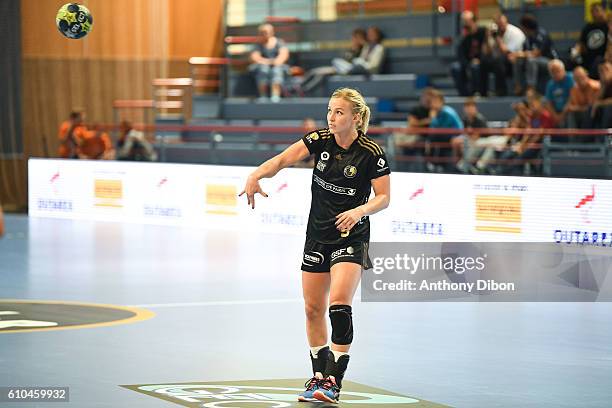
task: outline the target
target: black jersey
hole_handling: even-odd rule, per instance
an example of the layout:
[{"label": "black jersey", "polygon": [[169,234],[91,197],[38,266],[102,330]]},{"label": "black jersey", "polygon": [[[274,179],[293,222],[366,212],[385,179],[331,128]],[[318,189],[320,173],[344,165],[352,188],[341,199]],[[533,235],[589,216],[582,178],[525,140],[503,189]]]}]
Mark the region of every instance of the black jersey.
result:
[{"label": "black jersey", "polygon": [[371,191],[371,180],[390,173],[389,164],[382,149],[364,134],[360,131],[357,138],[346,150],[339,146],[329,129],[321,129],[305,135],[302,139],[311,154],[315,155],[315,166],[312,179],[312,199],[307,228],[307,237],[314,241],[329,244],[339,244],[348,239],[353,241],[357,240],[368,242],[370,237],[369,218],[365,217],[356,224],[348,234],[340,232],[335,225],[337,215],[343,212],[357,207],[367,202]]}]

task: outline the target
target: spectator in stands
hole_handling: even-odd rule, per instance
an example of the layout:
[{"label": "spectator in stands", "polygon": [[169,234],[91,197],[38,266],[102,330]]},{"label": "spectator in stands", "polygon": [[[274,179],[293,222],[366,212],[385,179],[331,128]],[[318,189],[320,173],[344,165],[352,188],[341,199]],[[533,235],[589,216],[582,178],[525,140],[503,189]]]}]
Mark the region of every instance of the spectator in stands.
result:
[{"label": "spectator in stands", "polygon": [[76,110],[71,112],[68,120],[64,121],[60,126],[58,134],[58,138],[60,142],[58,149],[58,157],[63,158],[78,158],[79,147],[87,130],[86,126],[83,124],[85,116],[84,112]]},{"label": "spectator in stands", "polygon": [[551,79],[547,83],[545,95],[546,101],[545,106],[551,113],[556,123],[562,125],[566,113],[565,108],[570,98],[571,89],[574,87],[574,81],[572,73],[567,73],[564,65],[562,61],[558,59],[554,59],[548,62],[548,68]]},{"label": "spectator in stands", "polygon": [[111,160],[115,158],[115,151],[112,145],[111,139],[107,133],[100,130],[98,126],[94,125],[91,130],[84,132],[82,140],[79,147],[78,155],[80,159],[95,160]]},{"label": "spectator in stands", "polygon": [[120,134],[116,144],[117,158],[119,160],[134,161],[157,161],[157,155],[151,143],[146,138],[143,132],[133,129],[132,124],[127,121],[122,121],[120,125]]},{"label": "spectator in stands", "polygon": [[495,18],[495,23],[488,32],[489,36],[484,48],[484,52],[485,56],[482,61],[480,71],[481,95],[485,97],[488,93],[488,77],[491,72],[495,77],[495,91],[498,96],[504,96],[508,94],[506,77],[512,72],[512,67],[508,57],[511,53],[521,51],[525,40],[525,36],[521,29],[509,23],[506,15],[499,13]]},{"label": "spectator in stands", "polygon": [[597,67],[604,59],[608,42],[608,23],[605,9],[601,2],[596,2],[591,4],[590,8],[593,21],[585,25],[582,30],[578,43],[573,47],[571,52],[572,58],[575,63],[584,67],[593,78],[598,78],[598,72]]},{"label": "spectator in stands", "polygon": [[553,46],[552,40],[546,31],[540,27],[536,18],[533,15],[527,14],[521,18],[520,23],[522,29],[526,35],[526,39],[523,45],[523,50],[509,54],[509,59],[513,64],[515,87],[515,95],[524,95],[526,88],[532,88],[541,92],[543,82],[539,80],[540,74],[546,72],[548,62],[552,59],[557,59],[558,55]]},{"label": "spectator in stands", "polygon": [[257,84],[260,97],[263,100],[267,99],[268,89],[271,85],[271,102],[279,102],[281,97],[282,87],[288,68],[287,62],[289,58],[289,51],[283,40],[275,36],[272,24],[262,24],[259,28],[259,32],[261,41],[250,55],[252,63],[249,69],[255,74]]},{"label": "spectator in stands", "polygon": [[[320,85],[327,76],[333,75],[338,73],[337,69],[333,66],[323,66],[311,70],[306,73],[302,82],[301,87],[302,91],[307,93],[312,91]],[[366,32],[363,28],[357,28],[352,32],[351,41],[351,47],[346,51],[344,53],[341,59],[344,61],[351,63],[360,56],[364,47],[367,43]]]},{"label": "spectator in stands", "polygon": [[[513,144],[510,149],[505,151],[500,158],[503,160],[513,160],[509,163],[503,164],[501,172],[505,174],[518,175],[522,173],[526,161],[536,159],[540,154],[541,148],[533,145],[541,142],[543,135],[537,134],[524,134],[518,142]],[[556,124],[553,116],[551,112],[545,108],[543,99],[540,95],[536,95],[531,101],[530,110],[530,119],[529,128],[534,129],[547,129],[554,128]]]},{"label": "spectator in stands", "polygon": [[451,72],[456,88],[461,96],[469,96],[481,91],[481,60],[484,46],[487,36],[487,29],[477,26],[475,14],[471,11],[464,11],[461,16],[463,34],[461,39],[457,48],[457,55],[458,61],[451,64]]},{"label": "spectator in stands", "polygon": [[[451,107],[444,104],[444,96],[439,90],[433,90],[431,95],[429,116],[430,120],[430,128],[435,129],[454,129],[463,130],[463,122],[455,110]],[[426,145],[426,155],[433,159],[427,163],[428,170],[438,172],[447,171],[454,168],[452,156],[452,148],[449,146],[438,146]],[[454,135],[452,134],[442,134],[430,135],[429,140],[430,143],[447,143],[451,146],[453,138],[461,137],[461,131]]]},{"label": "spectator in stands", "polygon": [[464,112],[463,123],[465,130],[465,136],[452,138],[452,147],[455,156],[462,159],[457,162],[457,167],[459,171],[467,171],[476,172],[476,169],[473,168],[476,161],[484,149],[482,146],[488,138],[488,135],[481,135],[473,129],[482,129],[487,128],[487,120],[478,110],[476,102],[474,98],[467,98],[463,108]]},{"label": "spectator in stands", "polygon": [[332,64],[338,73],[343,75],[364,74],[366,75],[377,74],[381,72],[385,54],[385,49],[382,43],[384,36],[379,27],[372,26],[367,29],[366,38],[367,36],[367,43],[362,49],[358,57],[349,62],[343,59],[333,59]]},{"label": "spectator in stands", "polygon": [[574,80],[574,85],[571,90],[569,101],[565,108],[566,116],[566,124],[568,128],[572,128],[585,129],[591,127],[590,111],[592,106],[596,101],[601,88],[599,81],[594,80],[589,78],[588,74],[585,68],[580,66],[575,68],[573,72]]},{"label": "spectator in stands", "polygon": [[[428,128],[431,121],[429,114],[431,105],[431,98],[435,90],[430,87],[426,87],[421,93],[418,105],[415,106],[410,109],[407,120],[407,127],[412,129],[417,128]],[[423,156],[425,150],[421,147],[423,142],[427,136],[416,134],[408,134],[404,132],[396,132],[394,135],[394,141],[404,155],[412,156],[417,155]]]},{"label": "spectator in stands", "polygon": [[[513,142],[520,140],[520,137],[512,134],[503,134],[488,136],[486,142],[482,144],[485,147],[474,167],[469,170],[473,173],[478,174],[488,173],[495,174],[498,172],[494,169],[497,167],[500,172],[503,166],[489,166],[494,159],[497,153],[503,155],[506,148],[513,144]],[[514,103],[512,107],[516,114],[508,123],[509,129],[525,129],[530,128],[531,114],[527,101],[521,101]]]},{"label": "spectator in stands", "polygon": [[608,128],[612,128],[612,63],[607,61],[599,65],[599,74],[601,85],[601,89],[599,95],[593,104],[591,114],[593,122],[593,127],[606,129]]}]

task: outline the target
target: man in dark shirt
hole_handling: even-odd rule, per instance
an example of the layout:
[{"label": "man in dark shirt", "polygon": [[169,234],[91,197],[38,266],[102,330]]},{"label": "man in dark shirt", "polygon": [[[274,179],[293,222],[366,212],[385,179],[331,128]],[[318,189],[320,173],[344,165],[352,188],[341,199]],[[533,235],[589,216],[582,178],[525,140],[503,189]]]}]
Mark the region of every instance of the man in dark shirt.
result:
[{"label": "man in dark shirt", "polygon": [[591,14],[594,20],[590,23],[587,23],[582,29],[579,41],[572,50],[572,55],[574,58],[575,62],[587,69],[591,77],[598,79],[598,72],[597,67],[603,60],[607,46],[608,25],[606,17],[606,12],[601,2],[596,2],[591,5]]},{"label": "man in dark shirt", "polygon": [[463,35],[457,49],[457,56],[458,60],[451,65],[451,72],[455,85],[461,96],[468,96],[472,95],[476,92],[481,92],[480,68],[483,46],[487,37],[486,29],[482,27],[478,27],[474,13],[470,11],[464,11],[461,16],[462,23]]},{"label": "man in dark shirt", "polygon": [[545,30],[539,26],[535,16],[526,13],[520,20],[520,25],[526,36],[522,51],[513,53],[508,57],[513,64],[515,84],[515,92],[518,96],[524,94],[526,88],[531,88],[543,93],[546,78],[539,79],[546,76],[548,63],[552,59],[558,59],[558,54],[554,48],[551,38]]}]

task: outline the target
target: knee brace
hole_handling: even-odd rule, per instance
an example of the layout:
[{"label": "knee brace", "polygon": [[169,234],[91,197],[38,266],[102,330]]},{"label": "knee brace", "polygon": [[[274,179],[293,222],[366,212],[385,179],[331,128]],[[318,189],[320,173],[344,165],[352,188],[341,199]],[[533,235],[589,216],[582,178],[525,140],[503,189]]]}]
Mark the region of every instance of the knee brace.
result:
[{"label": "knee brace", "polygon": [[347,305],[333,305],[329,307],[329,313],[332,329],[332,334],[331,338],[333,343],[340,345],[347,345],[352,343],[353,337],[352,310],[351,306]]}]

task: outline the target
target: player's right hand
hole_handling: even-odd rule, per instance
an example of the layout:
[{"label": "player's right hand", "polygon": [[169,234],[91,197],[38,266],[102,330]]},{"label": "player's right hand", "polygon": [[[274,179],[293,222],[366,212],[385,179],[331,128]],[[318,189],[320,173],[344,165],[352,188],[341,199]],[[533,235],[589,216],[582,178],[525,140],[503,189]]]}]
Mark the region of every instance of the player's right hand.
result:
[{"label": "player's right hand", "polygon": [[246,193],[247,199],[247,204],[251,206],[253,210],[255,206],[255,194],[258,193],[265,197],[269,197],[262,189],[257,178],[250,175],[247,180],[243,191],[238,195],[241,196]]}]

